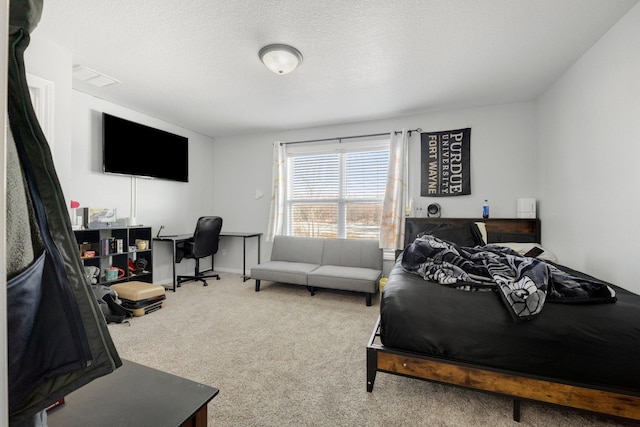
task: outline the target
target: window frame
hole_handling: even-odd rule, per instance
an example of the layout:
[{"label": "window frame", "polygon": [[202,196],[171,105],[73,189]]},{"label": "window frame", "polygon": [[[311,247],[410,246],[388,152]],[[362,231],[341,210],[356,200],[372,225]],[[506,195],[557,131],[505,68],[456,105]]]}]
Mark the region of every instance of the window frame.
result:
[{"label": "window frame", "polygon": [[[292,207],[297,204],[335,204],[337,211],[337,218],[336,232],[337,238],[347,238],[347,206],[352,205],[371,203],[382,206],[384,195],[378,198],[367,199],[347,197],[346,193],[347,165],[347,154],[361,152],[372,152],[387,151],[387,171],[384,178],[384,185],[386,185],[386,179],[388,172],[388,155],[390,147],[390,136],[379,136],[345,142],[341,141],[314,143],[308,143],[287,147],[287,166],[285,188],[285,210],[283,226],[284,235],[293,235]],[[338,190],[337,197],[298,199],[293,200],[292,194],[293,178],[293,158],[303,156],[325,155],[338,154]],[[378,235],[375,239],[379,239],[379,221],[378,225]]]}]

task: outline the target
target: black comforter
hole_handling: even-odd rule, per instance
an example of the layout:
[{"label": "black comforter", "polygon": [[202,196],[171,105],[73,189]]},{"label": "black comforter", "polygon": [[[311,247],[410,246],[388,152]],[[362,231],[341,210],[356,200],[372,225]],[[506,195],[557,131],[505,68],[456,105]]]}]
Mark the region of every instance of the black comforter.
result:
[{"label": "black comforter", "polygon": [[[421,276],[404,271],[400,256],[389,275],[381,297],[380,308],[380,340],[385,347],[478,366],[574,383],[596,385],[640,392],[640,296],[614,285],[609,285],[616,291],[616,304],[546,304],[542,314],[527,322],[513,322],[500,297],[494,292],[467,292],[425,281]],[[556,266],[574,275],[585,275],[560,265]]]},{"label": "black comforter", "polygon": [[470,291],[493,290],[497,291],[515,320],[530,319],[541,312],[546,301],[553,302],[588,303],[610,303],[616,301],[615,291],[606,283],[592,278],[575,275],[562,270],[551,264],[535,258],[521,256],[516,252],[508,248],[495,245],[468,247],[462,247],[430,235],[425,235],[418,238],[404,250],[402,261],[402,266],[406,271],[420,276],[427,280],[453,287]]}]

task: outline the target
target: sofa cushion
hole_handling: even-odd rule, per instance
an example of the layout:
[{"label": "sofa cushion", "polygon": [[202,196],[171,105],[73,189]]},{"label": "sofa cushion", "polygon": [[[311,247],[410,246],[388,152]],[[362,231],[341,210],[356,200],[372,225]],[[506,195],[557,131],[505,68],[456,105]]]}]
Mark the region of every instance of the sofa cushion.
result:
[{"label": "sofa cushion", "polygon": [[285,236],[279,235],[274,237],[274,241],[271,256],[271,261],[281,261],[298,262],[310,264],[321,264],[324,244],[324,239],[292,236]]},{"label": "sofa cushion", "polygon": [[257,265],[251,269],[251,279],[275,281],[294,284],[307,285],[307,274],[319,267],[319,264],[313,264],[300,262],[278,261],[270,261]]},{"label": "sofa cushion", "polygon": [[360,240],[338,239],[327,239],[324,244],[324,249],[321,264],[324,265],[367,268],[377,270],[382,270],[383,262],[383,250],[379,248],[379,242],[376,240]]},{"label": "sofa cushion", "polygon": [[308,275],[308,285],[317,287],[355,291],[371,293],[375,293],[377,289],[377,283],[382,274],[381,270],[366,268],[329,265],[323,265],[312,271]]}]

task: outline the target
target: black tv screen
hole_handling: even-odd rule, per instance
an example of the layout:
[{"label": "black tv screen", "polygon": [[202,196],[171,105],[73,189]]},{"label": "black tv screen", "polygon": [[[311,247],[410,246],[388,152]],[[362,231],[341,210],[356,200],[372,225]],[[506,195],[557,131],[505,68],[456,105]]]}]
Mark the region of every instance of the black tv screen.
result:
[{"label": "black tv screen", "polygon": [[108,173],[172,180],[183,182],[188,182],[188,138],[140,124],[105,113],[103,113],[103,172]]}]

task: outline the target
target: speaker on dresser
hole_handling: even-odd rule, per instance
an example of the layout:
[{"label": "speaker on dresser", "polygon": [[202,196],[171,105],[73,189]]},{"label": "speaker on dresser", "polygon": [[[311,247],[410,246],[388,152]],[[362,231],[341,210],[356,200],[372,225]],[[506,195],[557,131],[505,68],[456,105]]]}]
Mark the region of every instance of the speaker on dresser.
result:
[{"label": "speaker on dresser", "polygon": [[433,203],[428,205],[427,210],[427,216],[431,218],[439,218],[441,215],[441,209],[440,205],[436,203]]}]

